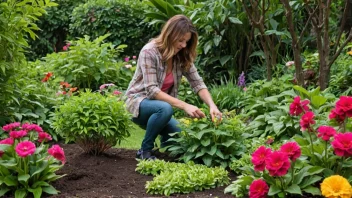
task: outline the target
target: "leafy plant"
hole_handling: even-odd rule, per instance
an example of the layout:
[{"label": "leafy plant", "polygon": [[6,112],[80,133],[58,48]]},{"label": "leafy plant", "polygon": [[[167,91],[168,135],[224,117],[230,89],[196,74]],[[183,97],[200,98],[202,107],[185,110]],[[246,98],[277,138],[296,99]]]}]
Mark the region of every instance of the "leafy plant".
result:
[{"label": "leafy plant", "polygon": [[228,172],[224,168],[218,167],[213,168],[209,168],[203,165],[195,164],[190,162],[186,164],[180,163],[167,162],[159,160],[140,160],[137,165],[136,171],[142,174],[151,175],[155,176],[152,181],[148,181],[146,185],[147,192],[151,194],[159,194],[168,196],[172,194],[179,193],[190,193],[196,191],[201,191],[205,189],[216,188],[214,187],[222,186],[229,183]]},{"label": "leafy plant", "polygon": [[97,92],[92,92],[88,90],[85,92],[81,92],[80,95],[71,97],[53,113],[53,127],[63,138],[64,136],[66,142],[74,141],[87,153],[97,155],[114,146],[122,140],[130,135],[130,131],[132,127],[130,118],[130,114],[126,111],[124,102],[112,95],[103,96],[103,95]]},{"label": "leafy plant", "polygon": [[240,119],[236,117],[231,118],[224,118],[222,122],[210,122],[207,118],[199,119],[180,119],[180,126],[182,130],[181,132],[173,134],[173,138],[168,141],[172,141],[172,145],[167,148],[171,155],[181,155],[180,159],[186,162],[191,160],[202,163],[208,166],[215,166],[220,165],[223,167],[227,167],[231,160],[235,159],[243,150],[241,143],[242,140],[241,135],[243,129],[243,125]]},{"label": "leafy plant", "polygon": [[55,172],[61,168],[65,162],[65,157],[63,149],[58,145],[54,145],[50,148],[46,142],[52,139],[50,135],[44,132],[42,128],[35,124],[21,124],[18,122],[3,126],[2,128],[7,135],[7,138],[0,141],[0,192],[0,196],[2,196],[9,192],[15,195],[16,198],[26,197],[28,193],[32,193],[35,198],[40,198],[43,192],[50,194],[58,194],[58,191],[51,185],[49,183],[62,177],[65,175],[56,175]]}]

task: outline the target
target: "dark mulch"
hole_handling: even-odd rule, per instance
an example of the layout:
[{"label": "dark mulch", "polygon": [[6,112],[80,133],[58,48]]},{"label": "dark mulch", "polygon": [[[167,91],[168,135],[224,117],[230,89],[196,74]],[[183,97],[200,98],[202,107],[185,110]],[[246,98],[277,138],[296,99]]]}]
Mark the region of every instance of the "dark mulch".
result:
[{"label": "dark mulch", "polygon": [[[64,167],[57,172],[59,174],[66,174],[66,176],[52,183],[55,188],[61,192],[58,196],[51,196],[58,198],[65,197],[87,197],[91,198],[95,197],[99,198],[106,197],[121,197],[126,198],[133,197],[163,197],[161,196],[147,194],[145,187],[146,181],[151,181],[154,177],[138,174],[135,170],[137,162],[134,158],[136,151],[123,149],[109,149],[104,155],[98,156],[94,156],[83,154],[79,146],[74,144],[61,145],[64,149],[66,155],[67,161]],[[172,197],[192,198],[195,197],[200,198],[219,197],[224,198],[233,196],[224,193],[225,186],[200,192],[196,192],[188,194],[179,194],[171,196]],[[235,176],[231,175],[231,179],[233,180]]]}]

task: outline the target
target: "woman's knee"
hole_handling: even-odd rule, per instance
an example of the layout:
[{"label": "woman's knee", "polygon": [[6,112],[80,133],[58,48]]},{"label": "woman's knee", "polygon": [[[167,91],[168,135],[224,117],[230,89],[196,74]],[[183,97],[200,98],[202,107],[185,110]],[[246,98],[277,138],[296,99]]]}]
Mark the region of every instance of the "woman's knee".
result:
[{"label": "woman's knee", "polygon": [[173,114],[173,110],[172,106],[168,103],[163,101],[160,101],[159,108],[159,112],[163,114],[163,116],[166,116],[171,118]]}]

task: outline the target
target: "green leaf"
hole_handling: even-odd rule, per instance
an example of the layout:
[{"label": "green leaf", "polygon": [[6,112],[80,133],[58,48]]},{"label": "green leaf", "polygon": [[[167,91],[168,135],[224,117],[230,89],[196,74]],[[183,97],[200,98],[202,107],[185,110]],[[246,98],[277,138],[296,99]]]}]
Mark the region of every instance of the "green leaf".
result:
[{"label": "green leaf", "polygon": [[18,185],[17,178],[11,175],[9,175],[5,177],[4,182],[7,186],[16,186]]},{"label": "green leaf", "polygon": [[222,66],[226,64],[232,57],[231,55],[225,55],[227,56],[223,56],[220,58],[220,62]]},{"label": "green leaf", "polygon": [[34,170],[36,171],[32,173],[32,177],[33,176],[37,174],[42,172],[48,165],[48,161],[42,161],[44,162],[40,163],[40,166],[36,168],[38,169]]},{"label": "green leaf", "polygon": [[209,155],[214,156],[214,154],[215,154],[217,150],[217,146],[215,145],[214,144],[211,148],[211,150],[207,152]]},{"label": "green leaf", "polygon": [[229,147],[235,143],[236,143],[236,140],[234,140],[228,139],[226,142],[222,143],[222,145],[228,148]]},{"label": "green leaf", "polygon": [[297,85],[293,86],[293,88],[303,94],[308,98],[310,98],[310,95],[308,91],[302,87]]},{"label": "green leaf", "polygon": [[215,46],[218,46],[222,38],[223,37],[219,35],[215,35],[213,39]]},{"label": "green leaf", "polygon": [[201,139],[201,144],[206,147],[206,146],[210,145],[211,142],[210,139],[203,139],[202,141]]},{"label": "green leaf", "polygon": [[212,161],[212,157],[208,155],[204,156],[203,155],[202,159],[205,165],[207,166],[211,166]]},{"label": "green leaf", "polygon": [[56,194],[54,195],[58,194],[58,192],[53,186],[49,185],[50,186],[44,187],[42,188],[43,192],[50,194],[54,194],[52,195]]},{"label": "green leaf", "polygon": [[230,22],[236,24],[243,24],[238,18],[234,17],[229,17]]},{"label": "green leaf", "polygon": [[316,108],[318,108],[324,104],[325,104],[325,103],[327,100],[328,99],[324,97],[319,95],[314,95],[316,96],[312,96],[311,100],[311,104]]},{"label": "green leaf", "polygon": [[5,187],[7,186],[2,186],[0,190],[0,197],[1,197],[7,193],[9,190],[10,192],[10,188]]},{"label": "green leaf", "polygon": [[151,3],[160,11],[165,14],[167,14],[166,7],[166,3],[162,0],[150,0]]},{"label": "green leaf", "polygon": [[20,181],[27,182],[30,177],[30,175],[28,174],[22,174],[24,175],[19,175],[18,177],[18,181]]},{"label": "green leaf", "polygon": [[274,196],[274,195],[279,193],[280,191],[281,193],[281,189],[277,186],[273,184],[272,186],[271,184],[268,194],[268,196]]},{"label": "green leaf", "polygon": [[206,43],[205,43],[204,48],[204,52],[206,55],[211,48],[213,43],[212,44],[212,40],[210,40]]},{"label": "green leaf", "polygon": [[15,191],[15,198],[22,198],[26,197],[27,191],[24,189],[19,189]]},{"label": "green leaf", "polygon": [[315,166],[311,167],[308,171],[309,175],[313,175],[321,173],[323,171],[324,171],[325,168],[323,168],[319,166]]},{"label": "green leaf", "polygon": [[35,198],[40,198],[42,194],[42,189],[40,186],[34,189],[29,188],[28,191],[33,193],[34,197]]},{"label": "green leaf", "polygon": [[319,188],[311,186],[308,187],[303,189],[303,191],[309,193],[313,195],[321,195],[321,192]]},{"label": "green leaf", "polygon": [[294,184],[292,185],[285,190],[285,191],[290,193],[293,194],[298,194],[302,195],[302,193],[300,187],[296,184]]}]

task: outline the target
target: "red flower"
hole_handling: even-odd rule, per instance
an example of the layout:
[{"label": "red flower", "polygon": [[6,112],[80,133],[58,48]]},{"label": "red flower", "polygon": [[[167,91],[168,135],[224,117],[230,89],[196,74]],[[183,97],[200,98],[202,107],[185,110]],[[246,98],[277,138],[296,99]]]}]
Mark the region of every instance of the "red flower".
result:
[{"label": "red flower", "polygon": [[308,104],[310,103],[309,100],[305,100],[301,101],[299,96],[298,96],[296,97],[295,97],[293,102],[291,103],[290,108],[290,115],[295,116],[297,116],[304,112],[307,112],[309,109]]},{"label": "red flower", "polygon": [[308,112],[305,113],[301,118],[300,122],[301,130],[303,130],[303,131],[307,129],[310,131],[312,131],[311,129],[311,125],[314,124],[315,124],[314,117],[315,116],[313,112],[308,111]]},{"label": "red flower", "polygon": [[21,157],[28,157],[26,156],[30,155],[34,154],[36,149],[35,144],[30,141],[24,141],[20,143],[16,146],[16,148],[15,149],[17,154]]},{"label": "red flower", "polygon": [[66,160],[64,152],[62,148],[58,145],[53,145],[49,150],[48,148],[48,153],[58,160],[59,160],[64,164]]},{"label": "red flower", "polygon": [[290,168],[290,163],[289,158],[287,154],[279,151],[274,151],[268,156],[267,157],[265,161],[266,167],[266,168],[271,176],[283,176],[287,173],[289,168]]},{"label": "red flower", "polygon": [[47,82],[49,79],[53,74],[52,72],[48,72],[45,77],[40,81],[44,82]]},{"label": "red flower", "polygon": [[11,123],[4,126],[1,128],[5,131],[11,131],[17,128],[21,125],[20,122],[13,122],[15,123]]},{"label": "red flower", "polygon": [[60,85],[64,88],[68,88],[72,86],[66,82],[60,82]]},{"label": "red flower", "polygon": [[19,130],[21,131],[11,131],[9,135],[10,135],[11,138],[16,139],[23,137],[27,135],[27,131],[23,130]]},{"label": "red flower", "polygon": [[44,132],[42,128],[38,125],[34,124],[25,123],[22,125],[22,129],[28,131],[35,131],[39,133],[40,132]]},{"label": "red flower", "polygon": [[334,136],[334,140],[331,143],[332,146],[336,155],[338,156],[345,157],[351,157],[352,155],[352,132],[348,132],[344,133],[339,133]]},{"label": "red flower", "polygon": [[0,143],[1,144],[13,145],[14,143],[14,139],[12,138],[8,138],[1,140]]},{"label": "red flower", "polygon": [[332,109],[329,115],[329,119],[332,120],[330,119],[334,119],[339,123],[340,123],[344,122],[345,118],[345,116],[343,112],[341,111],[337,111],[336,109]]},{"label": "red flower", "polygon": [[318,138],[319,136],[322,140],[327,141],[329,141],[331,137],[332,137],[336,134],[336,130],[333,127],[329,126],[320,126],[317,130],[318,134]]},{"label": "red flower", "polygon": [[251,184],[249,188],[249,197],[252,198],[265,198],[269,190],[269,188],[265,181],[261,179],[257,179],[259,180],[254,180]]},{"label": "red flower", "polygon": [[291,160],[292,161],[294,161],[301,156],[301,150],[299,146],[296,142],[288,142],[284,144],[283,144],[280,149],[281,152],[286,153]]},{"label": "red flower", "polygon": [[51,138],[50,134],[43,132],[39,132],[38,135],[38,142],[44,142],[42,141],[46,142],[52,140],[52,136]]},{"label": "red flower", "polygon": [[271,149],[264,146],[260,146],[252,155],[252,160],[251,160],[254,166],[254,170],[257,171],[263,171],[265,168],[265,160],[267,156],[271,154]]},{"label": "red flower", "polygon": [[336,108],[338,111],[342,111],[347,117],[352,117],[352,97],[348,96],[341,96],[339,100],[336,104]]}]

